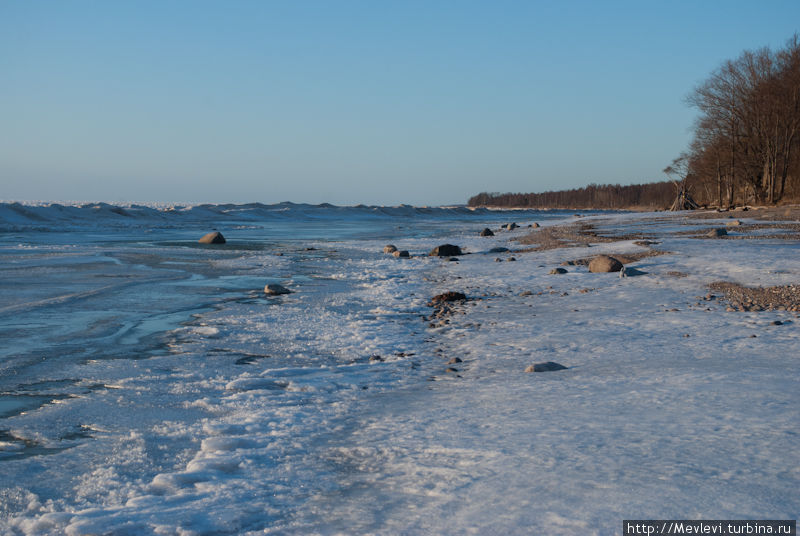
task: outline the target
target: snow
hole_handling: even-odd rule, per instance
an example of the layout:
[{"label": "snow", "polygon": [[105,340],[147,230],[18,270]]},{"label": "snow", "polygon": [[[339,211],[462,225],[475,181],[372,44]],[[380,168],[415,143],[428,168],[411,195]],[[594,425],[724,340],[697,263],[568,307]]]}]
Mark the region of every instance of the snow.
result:
[{"label": "snow", "polygon": [[[0,326],[5,331],[30,318],[44,324],[67,308],[89,318],[61,331],[61,337],[119,348],[120,356],[88,355],[61,341],[47,346],[77,357],[51,358],[52,368],[32,363],[1,384],[5,395],[69,396],[2,418],[0,440],[0,529],[9,534],[617,534],[623,519],[730,518],[796,519],[799,511],[800,453],[796,447],[800,411],[797,319],[792,312],[728,313],[718,303],[697,302],[712,281],[728,280],[750,285],[796,284],[800,273],[797,242],[785,240],[698,240],[672,233],[684,228],[679,221],[632,213],[591,217],[604,230],[642,228],[660,236],[657,248],[671,253],[633,263],[645,275],[590,274],[585,266],[567,266],[567,275],[548,275],[560,262],[598,254],[642,251],[632,240],[537,252],[483,253],[496,246],[521,249],[511,238],[525,235],[527,228],[482,239],[476,231],[504,220],[502,213],[487,220],[424,222],[390,241],[418,256],[402,260],[383,254],[384,230],[372,237],[284,241],[279,257],[272,248],[230,251],[217,256],[196,248],[147,247],[158,259],[138,257],[136,266],[124,264],[137,250],[112,255],[106,243],[77,248],[78,281],[59,296],[85,292],[72,306],[40,289],[25,301],[28,316]],[[143,286],[117,288],[109,298],[93,282],[117,271],[137,275],[163,297],[154,317],[126,312],[118,299],[141,309]],[[428,327],[429,297],[450,290],[463,291],[471,298],[441,327]],[[421,255],[442,242],[458,243],[468,253],[455,262]],[[292,295],[266,298],[260,291],[266,281],[292,285]],[[558,372],[524,373],[527,365],[554,360],[569,368]],[[575,218],[555,213],[549,221],[516,212],[507,221],[552,223]],[[50,267],[67,282],[62,269],[43,260],[27,261],[12,245],[4,245],[32,266]],[[97,252],[124,262],[81,266]],[[3,353],[4,369],[24,351]],[[191,266],[191,277],[169,272],[176,266]],[[445,371],[454,356],[462,359],[455,373]],[[494,262],[514,255],[518,262]]]}]

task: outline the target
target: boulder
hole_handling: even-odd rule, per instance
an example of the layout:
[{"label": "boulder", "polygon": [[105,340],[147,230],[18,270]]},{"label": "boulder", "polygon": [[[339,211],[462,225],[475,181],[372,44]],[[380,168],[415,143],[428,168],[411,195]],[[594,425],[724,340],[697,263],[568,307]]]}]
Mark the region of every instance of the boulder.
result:
[{"label": "boulder", "polygon": [[549,273],[551,275],[556,275],[568,273],[567,269],[562,268],[558,267],[557,268],[553,268]]},{"label": "boulder", "polygon": [[431,300],[431,303],[436,304],[436,303],[456,301],[466,300],[466,296],[462,292],[450,291],[445,293],[434,296]]},{"label": "boulder", "polygon": [[489,237],[494,236],[494,234],[489,228],[485,228],[485,229],[481,231],[480,236],[485,237]]},{"label": "boulder", "polygon": [[605,255],[598,255],[589,262],[589,271],[595,273],[619,272],[623,268],[623,264],[617,259],[613,257]]},{"label": "boulder", "polygon": [[410,256],[409,252],[406,250],[396,250],[391,254],[394,256],[400,258],[409,258]]},{"label": "boulder", "polygon": [[387,254],[391,254],[397,251],[397,250],[396,246],[390,244],[385,246],[384,245],[383,252]]},{"label": "boulder", "polygon": [[505,225],[504,228],[507,230],[513,230],[519,227],[516,223],[512,222]]},{"label": "boulder", "polygon": [[268,295],[280,295],[292,293],[289,289],[277,284],[267,284],[264,288],[264,292]]},{"label": "boulder", "polygon": [[551,362],[539,363],[528,366],[525,370],[525,372],[541,372],[554,371],[565,370],[568,368],[556,362],[549,361]]},{"label": "boulder", "polygon": [[432,249],[428,256],[438,256],[442,257],[459,256],[463,254],[459,246],[448,244],[444,244]]},{"label": "boulder", "polygon": [[726,236],[727,234],[727,230],[723,228],[715,228],[708,232],[706,236],[714,238],[717,237]]},{"label": "boulder", "polygon": [[197,241],[202,244],[222,244],[226,243],[226,240],[222,234],[217,231],[206,234]]}]

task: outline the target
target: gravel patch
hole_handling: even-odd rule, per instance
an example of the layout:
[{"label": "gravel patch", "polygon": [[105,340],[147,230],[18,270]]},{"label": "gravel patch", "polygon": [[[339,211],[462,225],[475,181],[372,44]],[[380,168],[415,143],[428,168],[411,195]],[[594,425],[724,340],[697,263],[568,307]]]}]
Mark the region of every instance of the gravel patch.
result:
[{"label": "gravel patch", "polygon": [[781,286],[750,288],[735,283],[725,282],[715,282],[708,286],[711,290],[723,293],[724,299],[729,305],[729,309],[736,311],[785,311],[800,312],[800,286],[792,284]]}]

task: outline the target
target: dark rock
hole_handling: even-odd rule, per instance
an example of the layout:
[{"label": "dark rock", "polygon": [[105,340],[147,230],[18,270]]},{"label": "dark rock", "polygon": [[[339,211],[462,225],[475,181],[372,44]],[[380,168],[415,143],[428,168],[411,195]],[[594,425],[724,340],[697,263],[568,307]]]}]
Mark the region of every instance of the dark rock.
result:
[{"label": "dark rock", "polygon": [[277,284],[267,284],[264,289],[264,292],[269,295],[282,295],[292,293],[289,289]]},{"label": "dark rock", "polygon": [[514,261],[518,260],[516,258],[512,256],[507,259],[507,261]]},{"label": "dark rock", "polygon": [[726,229],[722,228],[716,228],[709,231],[706,235],[706,236],[711,237],[718,237],[725,236],[728,234]]},{"label": "dark rock", "polygon": [[449,373],[455,373],[459,372],[458,369],[452,367],[448,367],[445,371]]},{"label": "dark rock", "polygon": [[598,255],[589,262],[589,271],[595,273],[619,272],[623,268],[623,264],[617,259],[613,257],[605,255]]},{"label": "dark rock", "polygon": [[204,244],[222,244],[226,243],[226,240],[222,234],[218,231],[214,231],[207,234],[198,240],[199,243]]},{"label": "dark rock", "polygon": [[389,244],[390,245],[386,245],[383,249],[383,252],[387,254],[391,254],[397,251],[397,249],[395,245]]},{"label": "dark rock", "polygon": [[551,275],[556,275],[568,273],[567,269],[562,268],[558,267],[557,268],[553,268],[549,273]]},{"label": "dark rock", "polygon": [[512,222],[505,225],[504,228],[507,230],[513,230],[519,227],[516,223]]},{"label": "dark rock", "polygon": [[459,363],[463,362],[461,361],[463,360],[457,357],[455,357],[451,359],[446,363],[450,365]]},{"label": "dark rock", "polygon": [[480,236],[485,237],[489,237],[494,236],[494,234],[489,228],[485,228],[485,229],[481,231]]},{"label": "dark rock", "polygon": [[556,362],[549,361],[551,362],[539,363],[528,366],[525,370],[525,372],[541,372],[554,371],[565,370],[568,368]]},{"label": "dark rock", "polygon": [[409,252],[406,250],[397,250],[392,253],[394,257],[403,258],[409,258],[410,256]]},{"label": "dark rock", "polygon": [[438,256],[442,257],[459,256],[463,254],[460,247],[454,245],[448,244],[444,244],[432,249],[428,256]]},{"label": "dark rock", "polygon": [[508,252],[509,250],[508,248],[504,247],[496,247],[489,250],[488,253],[499,253]]},{"label": "dark rock", "polygon": [[448,302],[466,300],[466,295],[460,292],[450,291],[445,293],[434,296],[431,300],[431,304],[435,304],[444,302]]},{"label": "dark rock", "polygon": [[369,357],[369,362],[382,362],[385,360],[379,355],[373,355]]}]

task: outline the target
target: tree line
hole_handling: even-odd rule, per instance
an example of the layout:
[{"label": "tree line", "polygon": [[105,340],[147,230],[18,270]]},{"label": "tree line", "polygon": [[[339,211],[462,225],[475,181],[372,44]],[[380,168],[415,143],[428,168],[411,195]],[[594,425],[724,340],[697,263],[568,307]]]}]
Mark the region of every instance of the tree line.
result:
[{"label": "tree line", "polygon": [[671,181],[626,186],[593,184],[584,188],[540,193],[480,193],[467,202],[471,206],[493,206],[543,208],[669,208],[679,193],[690,195],[696,203],[703,206],[728,207],[745,204],[775,204],[785,202],[800,202],[800,39],[796,33],[781,49],[773,50],[767,47],[752,51],[745,51],[736,59],[726,61],[688,95],[687,103],[699,111],[691,146],[663,170]]},{"label": "tree line", "polygon": [[508,207],[582,209],[594,208],[599,209],[623,209],[628,208],[661,209],[668,208],[675,197],[675,185],[669,181],[635,185],[601,185],[591,184],[586,187],[566,190],[537,193],[482,193],[468,199],[468,206],[491,206]]}]

